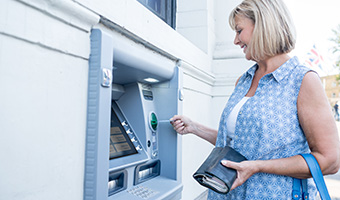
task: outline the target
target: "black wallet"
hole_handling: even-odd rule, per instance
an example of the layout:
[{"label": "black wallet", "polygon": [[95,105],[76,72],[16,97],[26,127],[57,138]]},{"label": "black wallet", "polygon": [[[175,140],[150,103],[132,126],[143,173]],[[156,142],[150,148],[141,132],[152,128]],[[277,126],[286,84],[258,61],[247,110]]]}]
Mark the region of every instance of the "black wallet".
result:
[{"label": "black wallet", "polygon": [[231,147],[225,146],[227,147],[215,147],[210,154],[197,171],[193,174],[194,179],[199,182],[198,183],[219,193],[226,194],[228,193],[237,176],[236,170],[226,167],[221,164],[221,160],[227,160],[236,162],[240,162],[246,160],[246,158]]}]

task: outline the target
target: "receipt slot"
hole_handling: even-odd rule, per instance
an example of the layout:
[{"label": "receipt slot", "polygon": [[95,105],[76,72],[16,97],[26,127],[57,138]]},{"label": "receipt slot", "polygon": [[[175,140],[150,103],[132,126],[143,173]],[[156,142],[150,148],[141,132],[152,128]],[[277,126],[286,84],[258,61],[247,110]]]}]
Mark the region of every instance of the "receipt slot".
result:
[{"label": "receipt slot", "polygon": [[180,155],[181,139],[173,129],[170,123],[158,123],[169,119],[176,114],[181,114],[182,102],[182,73],[176,62],[138,44],[118,33],[110,31],[110,35],[99,29],[93,29],[91,33],[91,52],[89,66],[88,99],[84,187],[84,199],[106,200],[119,199],[181,199],[182,186],[181,181],[181,159]]}]

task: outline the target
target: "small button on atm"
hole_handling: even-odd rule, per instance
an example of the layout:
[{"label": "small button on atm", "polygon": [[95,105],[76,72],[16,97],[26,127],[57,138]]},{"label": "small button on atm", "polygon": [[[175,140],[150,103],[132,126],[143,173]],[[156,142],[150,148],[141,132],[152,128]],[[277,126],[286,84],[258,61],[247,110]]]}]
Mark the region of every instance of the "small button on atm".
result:
[{"label": "small button on atm", "polygon": [[182,186],[180,169],[181,165],[180,149],[181,139],[172,128],[169,120],[173,115],[181,113],[182,102],[182,73],[176,62],[139,44],[116,32],[110,30],[106,32],[100,29],[93,29],[91,35],[91,52],[89,66],[88,105],[87,120],[84,190],[84,200],[93,199],[97,200],[126,199],[181,199]]}]

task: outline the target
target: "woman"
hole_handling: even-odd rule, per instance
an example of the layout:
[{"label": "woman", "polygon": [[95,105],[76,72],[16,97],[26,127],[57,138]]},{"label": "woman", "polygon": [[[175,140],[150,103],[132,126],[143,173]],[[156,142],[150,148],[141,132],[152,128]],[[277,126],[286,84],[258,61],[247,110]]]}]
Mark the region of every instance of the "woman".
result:
[{"label": "woman", "polygon": [[[288,54],[295,46],[295,31],[288,11],[282,0],[245,0],[232,11],[229,18],[230,25],[236,32],[234,43],[242,48],[246,58],[257,63],[252,67],[237,80],[235,89],[229,100],[222,114],[218,131],[214,130],[192,121],[185,116],[173,116],[173,127],[180,134],[192,133],[204,139],[217,146],[230,146],[245,156],[249,160],[239,163],[228,161],[222,161],[223,165],[237,170],[238,175],[230,193],[224,195],[209,191],[209,199],[292,199],[292,177],[303,179],[311,177],[307,164],[299,154],[304,153],[312,153],[319,162],[323,174],[332,174],[338,172],[340,164],[339,139],[335,122],[333,118],[331,109],[319,78],[317,74],[301,64],[296,57],[290,58]],[[316,195],[316,189],[312,179],[309,179],[308,188],[310,199],[314,199]]]}]

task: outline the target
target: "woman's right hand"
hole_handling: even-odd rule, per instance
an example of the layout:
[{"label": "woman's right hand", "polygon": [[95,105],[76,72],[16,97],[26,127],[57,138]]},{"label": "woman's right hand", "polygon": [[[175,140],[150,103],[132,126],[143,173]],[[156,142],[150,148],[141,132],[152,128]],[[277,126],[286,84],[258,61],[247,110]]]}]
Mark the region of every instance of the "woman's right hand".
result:
[{"label": "woman's right hand", "polygon": [[191,133],[209,142],[214,145],[215,145],[217,135],[218,131],[214,129],[205,126],[199,123],[192,121],[187,117],[182,115],[174,115],[170,120],[172,125],[174,129],[178,134],[183,135],[190,133]]},{"label": "woman's right hand", "polygon": [[196,124],[187,117],[186,116],[178,115],[174,115],[170,120],[173,127],[175,131],[179,134],[184,135],[190,133],[194,133],[197,128],[196,129]]}]

